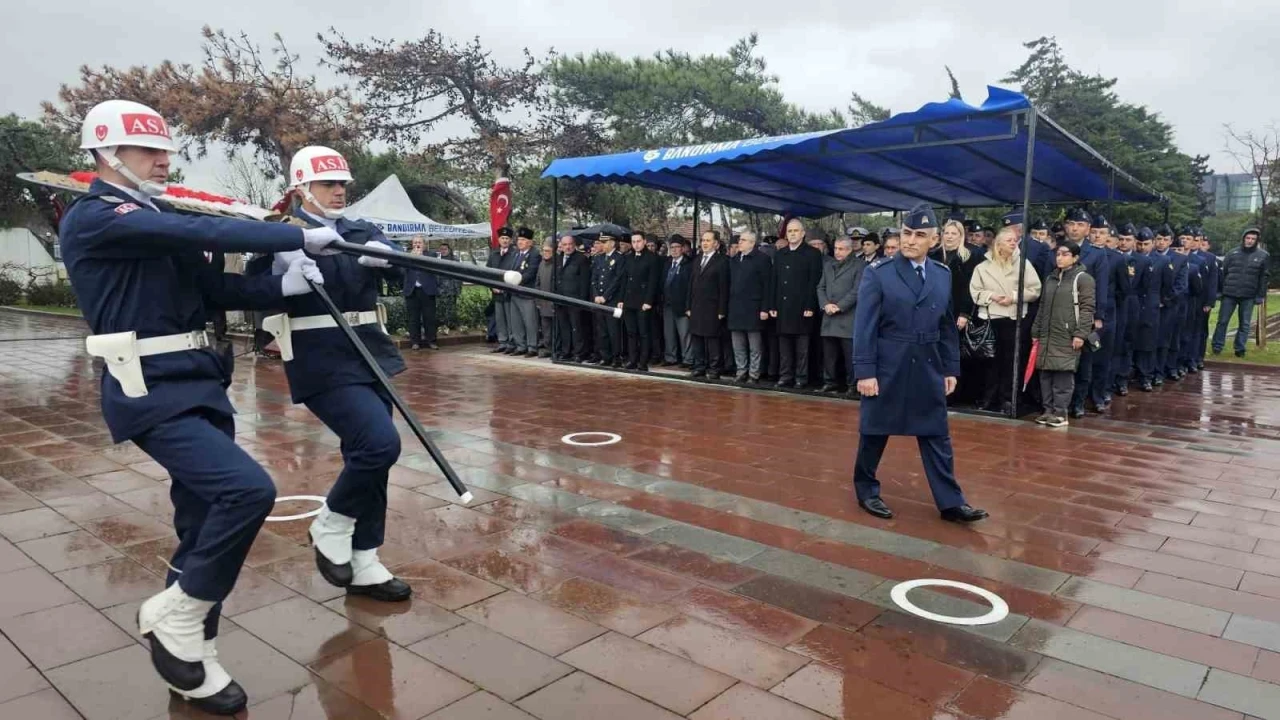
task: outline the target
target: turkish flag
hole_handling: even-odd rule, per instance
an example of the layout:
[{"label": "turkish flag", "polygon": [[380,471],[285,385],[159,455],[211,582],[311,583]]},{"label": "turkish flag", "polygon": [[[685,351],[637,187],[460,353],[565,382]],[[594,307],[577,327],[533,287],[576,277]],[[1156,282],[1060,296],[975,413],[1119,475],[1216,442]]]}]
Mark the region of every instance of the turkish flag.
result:
[{"label": "turkish flag", "polygon": [[1027,361],[1022,389],[1025,392],[1036,369],[1036,363],[1040,349],[1040,342],[1037,338],[1032,344]]},{"label": "turkish flag", "polygon": [[504,177],[496,180],[491,190],[490,201],[491,248],[498,248],[498,230],[505,226],[511,211],[512,203],[510,180]]}]

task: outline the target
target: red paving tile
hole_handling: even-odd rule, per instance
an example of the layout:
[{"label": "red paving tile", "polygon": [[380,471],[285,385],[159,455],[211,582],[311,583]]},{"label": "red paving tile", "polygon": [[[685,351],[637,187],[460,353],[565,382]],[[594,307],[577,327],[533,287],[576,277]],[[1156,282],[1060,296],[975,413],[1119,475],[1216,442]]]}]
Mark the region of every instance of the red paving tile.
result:
[{"label": "red paving tile", "polygon": [[[610,718],[691,716],[697,719],[835,717],[952,720],[1237,718],[1232,712],[1045,658],[988,638],[600,524],[574,514],[483,490],[463,508],[402,426],[407,450],[391,473],[385,562],[414,587],[414,600],[393,607],[349,596],[318,577],[303,522],[267,526],[224,610],[220,655],[250,692],[254,717],[297,717],[557,718],[578,716],[582,707],[610,706]],[[992,520],[970,529],[939,523],[911,441],[894,439],[881,470],[899,517],[883,524],[858,511],[848,496],[853,454],[828,450],[856,444],[856,405],[620,379],[615,393],[603,395],[573,372],[496,360],[464,350],[413,356],[399,383],[426,424],[455,433],[439,441],[461,471],[609,502],[889,579],[949,578],[991,589],[1020,614],[1239,675],[1280,684],[1280,655],[1030,590],[1026,568],[938,553],[936,559],[981,577],[758,520],[752,504],[699,492],[699,487],[1216,609],[1280,623],[1280,433],[1247,396],[1195,392],[1227,382],[1280,384],[1236,369],[1210,371],[1156,395],[1125,398],[1111,412],[1125,424],[1091,416],[1081,425],[1110,435],[1085,437],[958,416],[952,419],[958,471],[972,499],[994,511]],[[77,708],[91,715],[195,717],[167,701],[129,627],[138,601],[160,588],[175,541],[165,471],[131,444],[111,446],[97,408],[97,383],[72,342],[48,357],[12,355],[16,347],[1,347],[0,441],[0,627],[20,641]],[[282,493],[323,494],[341,466],[335,440],[304,407],[289,404],[278,363],[238,363],[231,398],[242,412],[237,441],[272,473]],[[10,711],[16,691],[43,717],[66,711],[39,672],[0,644],[0,715]],[[630,441],[605,448],[569,448],[558,441],[569,414],[583,427],[612,427]],[[546,671],[486,694],[470,683],[513,661],[517,649]],[[404,648],[475,647],[462,678]],[[48,322],[0,313],[0,334]],[[139,689],[128,698],[98,697],[111,684]],[[496,411],[491,398],[515,394],[528,400]],[[455,379],[445,388],[431,382],[445,369]],[[555,391],[526,394],[532,378]],[[1187,448],[1203,444],[1249,456]],[[550,658],[560,656],[603,682]]]}]

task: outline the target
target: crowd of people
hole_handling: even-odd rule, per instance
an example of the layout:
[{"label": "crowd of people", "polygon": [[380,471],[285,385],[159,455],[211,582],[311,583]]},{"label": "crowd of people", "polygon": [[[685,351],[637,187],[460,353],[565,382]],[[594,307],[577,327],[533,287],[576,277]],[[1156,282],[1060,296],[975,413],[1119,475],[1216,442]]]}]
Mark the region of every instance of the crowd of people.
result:
[{"label": "crowd of people", "polygon": [[[1060,426],[1090,410],[1103,413],[1132,387],[1148,392],[1202,370],[1207,348],[1223,352],[1229,320],[1239,317],[1233,352],[1244,357],[1254,304],[1265,300],[1270,265],[1255,228],[1244,233],[1239,246],[1217,257],[1201,227],[1119,227],[1078,207],[1058,222],[1032,221],[1024,256],[1022,212],[1011,212],[993,229],[954,214],[944,221],[928,257],[950,269],[953,312],[961,343],[962,375],[950,403],[1008,414],[1018,407],[1043,408],[1042,423]],[[640,371],[662,366],[685,368],[691,377],[858,396],[850,358],[861,275],[870,264],[898,255],[900,231],[892,226],[877,232],[853,226],[834,241],[792,218],[781,237],[745,231],[726,240],[717,229],[703,232],[695,246],[678,234],[665,239],[639,232],[585,238],[571,233],[535,246],[535,233],[527,228],[502,228],[487,266],[522,273],[523,285],[624,309],[620,320],[494,291],[492,332],[493,352]],[[1033,359],[1039,382],[1023,383],[1027,363]],[[1210,310],[1222,302],[1217,327],[1208,328]]]}]

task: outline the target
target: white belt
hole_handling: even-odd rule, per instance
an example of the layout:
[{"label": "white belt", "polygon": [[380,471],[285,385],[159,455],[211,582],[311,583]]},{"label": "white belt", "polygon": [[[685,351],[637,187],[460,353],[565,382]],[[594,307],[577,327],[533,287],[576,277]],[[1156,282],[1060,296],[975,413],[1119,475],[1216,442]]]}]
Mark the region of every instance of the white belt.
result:
[{"label": "white belt", "polygon": [[[262,323],[263,329],[271,334],[275,339],[283,361],[288,362],[294,359],[291,337],[292,332],[339,327],[333,316],[321,315],[298,317],[291,317],[285,313],[266,317]],[[379,303],[378,310],[370,311],[346,312],[342,314],[347,323],[353,327],[364,325],[378,325],[382,327],[385,320],[385,308]]]},{"label": "white belt", "polygon": [[125,396],[132,398],[144,397],[148,394],[143,375],[140,361],[142,357],[208,348],[211,344],[205,331],[199,330],[185,333],[138,339],[135,331],[95,335],[86,338],[86,349],[89,354],[104,359],[108,372],[120,383]]}]

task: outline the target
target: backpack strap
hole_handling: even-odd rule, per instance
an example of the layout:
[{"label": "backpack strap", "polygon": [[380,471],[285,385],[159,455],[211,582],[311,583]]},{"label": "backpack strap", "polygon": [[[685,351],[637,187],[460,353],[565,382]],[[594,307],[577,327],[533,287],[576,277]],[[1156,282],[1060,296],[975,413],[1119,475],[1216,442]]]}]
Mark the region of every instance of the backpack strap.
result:
[{"label": "backpack strap", "polygon": [[1083,274],[1083,272],[1077,272],[1073,280],[1073,307],[1077,328],[1078,330],[1080,324],[1079,319],[1079,282],[1080,278]]}]

